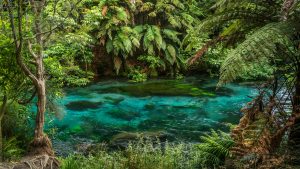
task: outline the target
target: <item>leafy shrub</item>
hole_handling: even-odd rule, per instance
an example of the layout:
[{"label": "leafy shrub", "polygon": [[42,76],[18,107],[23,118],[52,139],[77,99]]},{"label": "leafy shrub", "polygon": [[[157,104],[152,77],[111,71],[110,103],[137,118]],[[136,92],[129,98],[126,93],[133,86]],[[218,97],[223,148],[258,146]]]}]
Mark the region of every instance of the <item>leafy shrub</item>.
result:
[{"label": "leafy shrub", "polygon": [[145,62],[148,66],[150,70],[151,71],[155,70],[159,68],[161,68],[165,70],[166,69],[166,65],[165,64],[161,58],[157,56],[147,55],[142,55],[138,57],[138,60],[141,61]]},{"label": "leafy shrub", "polygon": [[[14,102],[8,105],[6,113],[3,118],[2,125],[2,129],[3,137],[6,138],[10,138],[14,140],[13,143],[18,147],[24,150],[28,148],[27,147],[32,138],[33,135],[31,121],[30,123],[30,118],[32,118],[32,114],[30,113],[29,108],[23,105]],[[5,140],[9,142],[10,139]],[[14,141],[17,140],[19,141]]]},{"label": "leafy shrub", "polygon": [[147,76],[144,72],[143,74],[138,66],[137,68],[132,68],[129,70],[128,77],[130,80],[130,82],[143,82],[147,80]]},{"label": "leafy shrub", "polygon": [[175,78],[177,79],[175,80],[180,80],[184,79],[184,75],[182,74],[177,73]]},{"label": "leafy shrub", "polygon": [[13,137],[8,139],[3,139],[3,154],[2,154],[5,160],[10,161],[8,160],[12,160],[19,159],[24,151],[19,147],[19,143],[16,138],[17,137]]},{"label": "leafy shrub", "polygon": [[55,58],[46,58],[45,61],[45,66],[49,75],[50,75],[49,82],[49,86],[58,88],[66,86],[70,87],[79,86],[84,86],[88,84],[91,80],[93,77],[93,73],[89,72],[91,71],[86,71],[82,70],[79,66],[73,65],[66,66],[61,64],[59,60]]}]

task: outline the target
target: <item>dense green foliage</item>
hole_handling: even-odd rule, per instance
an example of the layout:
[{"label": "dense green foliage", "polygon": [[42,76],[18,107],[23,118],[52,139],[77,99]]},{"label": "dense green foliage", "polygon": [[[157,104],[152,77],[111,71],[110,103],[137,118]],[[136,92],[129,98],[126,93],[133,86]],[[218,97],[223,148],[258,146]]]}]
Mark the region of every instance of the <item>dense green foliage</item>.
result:
[{"label": "dense green foliage", "polygon": [[[148,1],[122,1],[109,0],[103,1],[86,2],[88,8],[83,21],[84,26],[88,27],[90,34],[97,39],[98,42],[105,47],[106,51],[112,58],[113,63],[116,74],[119,74],[121,67],[125,67],[125,72],[127,66],[136,65],[141,65],[136,61],[141,60],[144,66],[152,71],[158,71],[158,68],[164,70],[170,70],[172,75],[179,69],[184,66],[184,58],[180,51],[181,40],[184,35],[187,28],[194,26],[198,19],[197,17],[201,16],[201,9],[197,8],[197,1],[182,1],[178,0],[162,1],[158,0]],[[148,58],[142,57],[136,57],[140,55],[149,57]],[[148,63],[154,61],[158,63]],[[149,71],[143,70],[144,73]]]},{"label": "dense green foliage", "polygon": [[[202,37],[206,37],[208,33],[218,37],[222,37],[225,45],[229,46],[233,44],[237,46],[233,49],[228,51],[221,65],[220,85],[234,80],[240,77],[252,78],[256,79],[260,77],[270,77],[275,70],[275,66],[280,64],[280,58],[282,58],[283,52],[289,53],[291,55],[297,55],[297,46],[298,41],[295,39],[299,30],[299,3],[294,4],[294,10],[287,14],[288,20],[282,20],[282,1],[265,1],[259,2],[243,0],[243,1],[221,0],[213,6],[214,14],[205,19],[201,24],[186,37],[187,45],[197,45],[200,43],[188,43],[191,42],[195,42],[195,35]],[[189,50],[192,47],[188,46]]]},{"label": "dense green foliage", "polygon": [[[272,90],[277,90],[279,80],[284,81],[282,85],[289,93],[287,100],[292,104],[288,112],[280,111],[278,116],[271,106],[268,116],[279,118],[276,122],[279,127],[270,126],[272,132],[280,133],[271,138],[280,140],[287,132],[299,133],[300,102],[300,3],[296,0],[263,0],[259,1],[247,0],[117,0],[52,0],[39,2],[34,0],[29,2],[20,0],[14,1],[5,0],[0,2],[0,154],[0,161],[19,159],[35,142],[30,139],[47,140],[43,132],[45,111],[49,116],[60,114],[54,102],[64,95],[64,87],[86,86],[104,76],[112,77],[121,76],[135,83],[143,82],[150,78],[170,77],[182,80],[185,75],[206,74],[219,77],[219,87],[235,80],[272,80]],[[213,131],[210,135],[201,136],[202,143],[193,145],[143,141],[130,144],[125,150],[110,152],[102,148],[90,156],[73,155],[61,160],[64,169],[88,168],[156,168],[161,169],[209,167],[214,168],[224,164],[225,158],[231,156],[230,148],[235,144],[228,134]],[[179,95],[187,94],[192,96],[213,95],[192,86],[177,86],[176,91]],[[279,104],[281,100],[274,91],[269,102]],[[33,125],[37,127],[40,123],[41,135],[37,137]],[[32,113],[33,104],[37,105],[38,113]],[[261,100],[259,111],[262,111],[265,100]],[[148,85],[148,90],[155,94],[154,88]],[[160,90],[168,93],[168,89],[156,86]],[[244,116],[252,121],[259,120],[252,117]],[[134,87],[126,90],[141,90]],[[295,137],[294,142],[298,143],[299,138]],[[278,146],[273,145],[275,150]],[[118,112],[113,116],[118,116]]]}]

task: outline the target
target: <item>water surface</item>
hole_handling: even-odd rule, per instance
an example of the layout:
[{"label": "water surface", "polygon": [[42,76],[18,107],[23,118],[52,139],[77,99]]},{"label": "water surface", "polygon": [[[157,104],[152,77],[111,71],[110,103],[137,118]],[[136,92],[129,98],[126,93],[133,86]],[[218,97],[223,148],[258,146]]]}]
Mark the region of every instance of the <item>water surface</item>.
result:
[{"label": "water surface", "polygon": [[90,140],[96,142],[109,141],[115,136],[121,133],[128,132],[156,132],[165,133],[170,140],[178,140],[192,142],[198,142],[200,136],[211,129],[227,130],[227,123],[237,124],[241,116],[240,110],[244,104],[250,100],[249,96],[253,96],[257,93],[254,87],[236,84],[230,84],[216,91],[216,80],[192,77],[181,80],[151,80],[144,83],[131,83],[114,80],[102,82],[83,88],[78,88],[66,89],[66,96],[58,102],[62,111],[61,117],[53,120],[48,126],[55,126],[57,130],[54,135],[54,148],[57,142],[63,142],[66,144],[75,141],[80,142]]}]

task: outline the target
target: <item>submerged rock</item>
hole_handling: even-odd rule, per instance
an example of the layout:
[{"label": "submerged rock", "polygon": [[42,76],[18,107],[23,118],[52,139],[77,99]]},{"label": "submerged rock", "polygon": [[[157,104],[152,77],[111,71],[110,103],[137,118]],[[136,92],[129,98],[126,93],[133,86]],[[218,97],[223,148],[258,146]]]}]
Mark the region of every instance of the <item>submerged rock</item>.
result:
[{"label": "submerged rock", "polygon": [[120,119],[130,121],[141,116],[140,113],[131,111],[116,110],[112,110],[112,111],[107,112],[107,114],[116,119]]},{"label": "submerged rock", "polygon": [[73,101],[75,102],[71,102],[65,105],[68,110],[78,111],[82,111],[88,109],[98,109],[102,104],[102,102],[98,102],[84,101]]},{"label": "submerged rock", "polygon": [[103,98],[105,99],[111,103],[115,105],[116,105],[123,101],[124,100],[126,99],[123,97],[119,97],[115,98],[113,97],[107,96]]},{"label": "submerged rock", "polygon": [[74,153],[74,146],[71,142],[67,141],[65,141],[58,139],[53,139],[52,142],[53,149],[55,150],[55,155],[58,156],[62,157],[66,157],[71,154]]},{"label": "submerged rock", "polygon": [[158,140],[162,142],[165,142],[168,138],[172,138],[173,136],[163,131],[159,131],[155,132],[123,132],[113,136],[110,142],[109,147],[115,149],[123,149],[127,147],[130,142],[136,142],[140,140],[141,139],[146,139],[150,140],[154,142]]},{"label": "submerged rock", "polygon": [[154,110],[156,106],[154,103],[149,103],[145,105],[144,108],[146,110]]}]

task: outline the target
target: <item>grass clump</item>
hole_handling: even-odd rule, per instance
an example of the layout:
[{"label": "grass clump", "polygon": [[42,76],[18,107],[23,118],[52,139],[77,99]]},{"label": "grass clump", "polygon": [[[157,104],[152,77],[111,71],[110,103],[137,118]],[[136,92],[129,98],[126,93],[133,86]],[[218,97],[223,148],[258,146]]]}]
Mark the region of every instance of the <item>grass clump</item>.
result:
[{"label": "grass clump", "polygon": [[130,143],[125,150],[109,152],[104,148],[96,151],[96,153],[88,156],[76,155],[72,155],[64,159],[61,159],[61,168],[64,169],[184,169],[207,168],[215,168],[223,164],[225,157],[229,155],[229,149],[234,143],[226,133],[213,131],[211,135],[202,136],[203,143],[197,144],[196,145],[180,143],[181,144],[175,144],[166,142],[154,141],[150,139],[146,139],[142,138],[138,141],[134,143]]}]

